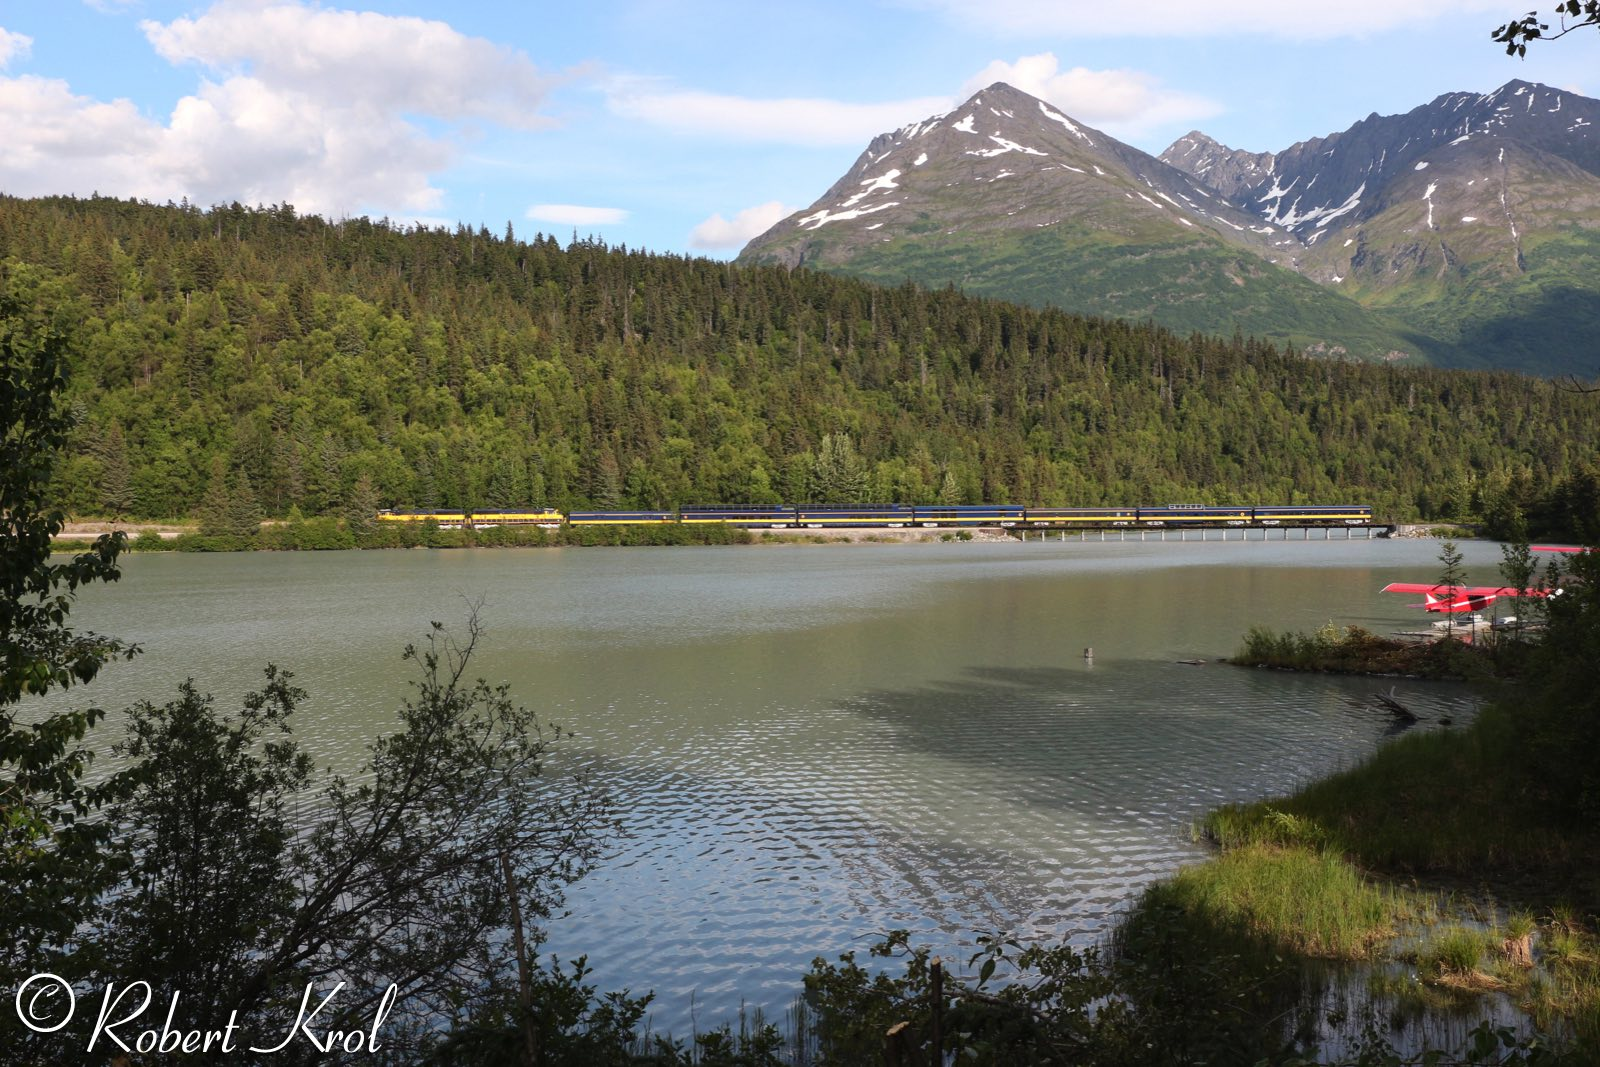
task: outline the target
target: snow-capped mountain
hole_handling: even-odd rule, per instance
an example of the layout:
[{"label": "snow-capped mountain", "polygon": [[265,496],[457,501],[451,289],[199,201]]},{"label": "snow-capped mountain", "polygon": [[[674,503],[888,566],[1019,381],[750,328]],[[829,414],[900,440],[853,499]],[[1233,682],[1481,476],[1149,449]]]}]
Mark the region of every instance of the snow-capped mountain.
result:
[{"label": "snow-capped mountain", "polygon": [[1446,361],[1589,376],[1600,371],[1600,357],[1592,340],[1600,317],[1600,101],[1543,85],[1513,80],[1490,94],[1450,93],[1400,116],[1369,116],[1348,129],[1260,157],[1264,174],[1231,166],[1242,154],[1199,135],[1178,139],[1162,158],[1225,191],[1237,203],[1303,242],[1303,250],[1282,261],[1308,277],[1389,313],[1435,342]]},{"label": "snow-capped mountain", "polygon": [[855,249],[943,229],[949,234],[1050,227],[1091,215],[1101,228],[1130,233],[1170,227],[1206,230],[1237,244],[1262,245],[1275,230],[1184,172],[1070,118],[1048,104],[1003,83],[996,82],[948,114],[932,116],[875,138],[847,173],[817,201],[752,241],[742,255],[748,259],[821,265],[844,262]]},{"label": "snow-capped mountain", "polygon": [[[1383,213],[1398,200],[1444,200],[1440,187],[1456,175],[1497,190],[1489,199],[1498,204],[1507,150],[1569,176],[1577,170],[1600,179],[1600,101],[1536,84],[1514,80],[1490,94],[1451,93],[1401,116],[1371,116],[1340,132],[1298,143],[1281,152],[1251,155],[1226,147],[1197,132],[1180,139],[1161,154],[1163,160],[1230,196],[1261,219],[1315,242],[1319,231],[1349,228]],[[1508,233],[1514,225],[1513,193],[1507,188],[1507,206],[1475,218],[1505,217]],[[1468,193],[1461,191],[1475,210],[1486,201],[1481,189]],[[1412,198],[1413,187],[1423,191]]]},{"label": "snow-capped mountain", "polygon": [[969,291],[1078,311],[1156,321],[1177,329],[1251,333],[1332,353],[1398,359],[1409,351],[1405,338],[1346,299],[1273,262],[1296,259],[1305,249],[1299,237],[1253,214],[1203,182],[1008,85],[997,82],[957,108],[876,137],[844,176],[813,204],[779,223],[745,247],[740,261],[845,270],[885,282],[955,283]]},{"label": "snow-capped mountain", "polygon": [[889,282],[955,283],[974,292],[1094,313],[1153,319],[1176,328],[1228,333],[1238,329],[1329,353],[1515,367],[1546,373],[1600,373],[1591,338],[1600,319],[1600,100],[1515,80],[1490,94],[1451,93],[1400,116],[1369,116],[1348,129],[1273,152],[1235,150],[1195,130],[1153,158],[1006,84],[991,85],[952,111],[880,135],[822,198],[749,243],[740,259],[845,270]]}]

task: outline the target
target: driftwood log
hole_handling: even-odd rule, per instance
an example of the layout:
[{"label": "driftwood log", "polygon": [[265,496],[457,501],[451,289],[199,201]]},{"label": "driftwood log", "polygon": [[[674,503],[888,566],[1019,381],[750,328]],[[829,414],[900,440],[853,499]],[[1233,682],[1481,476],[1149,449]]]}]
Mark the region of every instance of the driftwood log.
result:
[{"label": "driftwood log", "polygon": [[1395,698],[1393,687],[1388,694],[1374,694],[1374,700],[1391,712],[1397,720],[1409,724],[1418,722],[1418,717],[1408,707]]}]

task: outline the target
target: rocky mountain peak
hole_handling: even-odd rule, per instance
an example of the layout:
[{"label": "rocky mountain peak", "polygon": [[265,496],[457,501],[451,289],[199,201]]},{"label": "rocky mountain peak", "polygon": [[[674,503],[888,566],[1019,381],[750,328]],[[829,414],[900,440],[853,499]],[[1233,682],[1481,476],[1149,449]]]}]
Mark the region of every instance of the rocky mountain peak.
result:
[{"label": "rocky mountain peak", "polygon": [[1228,147],[1196,129],[1179,138],[1158,157],[1162,161],[1199,179],[1231,200],[1237,200],[1272,173],[1275,159],[1273,153],[1253,153]]},{"label": "rocky mountain peak", "polygon": [[810,207],[781,222],[747,246],[741,258],[794,264],[840,262],[857,249],[933,232],[1013,232],[1093,219],[1093,226],[1131,233],[1150,229],[1211,231],[1235,243],[1263,243],[1274,229],[1261,225],[1191,176],[1074,119],[1047,102],[1004,83],[994,83],[947,113],[932,116],[875,137],[844,176]]},{"label": "rocky mountain peak", "polygon": [[1409,196],[1412,177],[1433,168],[1430,177],[1478,167],[1488,144],[1496,166],[1504,162],[1505,150],[1546,152],[1592,174],[1600,175],[1600,138],[1593,125],[1600,121],[1600,103],[1570,92],[1516,79],[1488,94],[1448,93],[1403,115],[1371,115],[1343,131],[1297,143],[1279,153],[1251,155],[1227,148],[1201,133],[1178,139],[1160,158],[1216,188],[1266,221],[1312,242],[1320,232],[1353,226],[1388,209],[1396,194]]}]

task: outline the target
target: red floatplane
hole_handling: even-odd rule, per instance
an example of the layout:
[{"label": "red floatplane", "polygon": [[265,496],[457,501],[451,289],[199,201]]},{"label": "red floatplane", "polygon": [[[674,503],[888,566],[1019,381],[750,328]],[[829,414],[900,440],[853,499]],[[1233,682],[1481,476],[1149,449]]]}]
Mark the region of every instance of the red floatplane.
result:
[{"label": "red floatplane", "polygon": [[[1480,612],[1497,599],[1505,597],[1544,597],[1561,594],[1561,589],[1534,588],[1519,590],[1514,587],[1452,586],[1440,583],[1417,583],[1395,582],[1384,586],[1381,592],[1423,594],[1423,602],[1414,606],[1421,607],[1430,613],[1458,614]],[[1582,546],[1534,545],[1532,551],[1565,554],[1575,554],[1587,551]]]},{"label": "red floatplane", "polygon": [[1424,602],[1413,606],[1423,607],[1427,612],[1451,614],[1479,612],[1500,597],[1533,596],[1542,597],[1548,595],[1544,589],[1532,589],[1520,591],[1513,587],[1452,586],[1435,583],[1413,583],[1395,582],[1384,586],[1383,592],[1424,594]]}]

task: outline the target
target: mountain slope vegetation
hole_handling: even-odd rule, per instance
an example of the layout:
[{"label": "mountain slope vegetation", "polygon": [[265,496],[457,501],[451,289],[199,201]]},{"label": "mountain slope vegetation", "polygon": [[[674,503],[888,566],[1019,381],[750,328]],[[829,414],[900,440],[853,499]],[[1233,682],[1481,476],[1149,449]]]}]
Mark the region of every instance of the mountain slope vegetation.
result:
[{"label": "mountain slope vegetation", "polygon": [[818,472],[837,466],[875,500],[1064,504],[1361,500],[1393,519],[1463,517],[1504,484],[1548,484],[1581,468],[1600,444],[1593,399],[1510,373],[1467,373],[1308,360],[1243,334],[1223,339],[901,285],[895,289],[814,271],[722,263],[462,228],[406,230],[363,219],[332,223],[286,208],[162,206],[111,200],[0,198],[0,287],[71,339],[79,425],[55,492],[74,513],[162,518],[195,514],[209,490],[252,496],[267,516],[337,514],[364,504],[425,508],[550,503],[559,507],[801,501],[823,490]]}]

